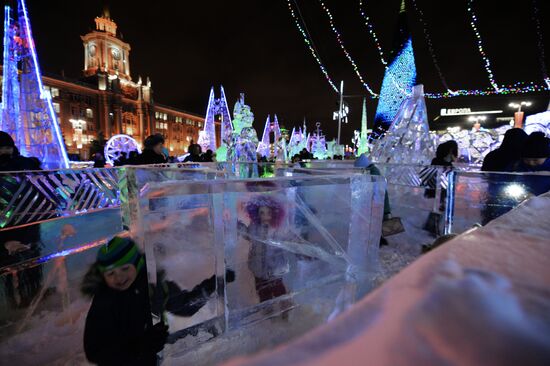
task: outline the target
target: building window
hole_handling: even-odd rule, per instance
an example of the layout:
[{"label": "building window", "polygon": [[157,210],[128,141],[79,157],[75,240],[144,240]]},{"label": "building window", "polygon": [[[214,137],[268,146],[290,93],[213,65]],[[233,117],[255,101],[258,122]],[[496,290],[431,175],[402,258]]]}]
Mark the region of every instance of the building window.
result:
[{"label": "building window", "polygon": [[202,122],[198,122],[197,124],[199,128],[202,128],[203,125]]},{"label": "building window", "polygon": [[71,113],[72,117],[78,117],[80,116],[80,112],[78,107],[76,106],[71,106]]},{"label": "building window", "polygon": [[59,114],[60,112],[60,104],[58,103],[53,103],[53,106],[55,113]]},{"label": "building window", "polygon": [[59,97],[60,93],[59,95],[59,89],[57,88],[51,88],[51,94],[52,98],[54,98]]},{"label": "building window", "polygon": [[175,122],[180,123],[184,122],[183,121],[183,118],[181,117],[176,117],[175,120]]},{"label": "building window", "polygon": [[94,116],[93,110],[91,108],[87,108],[86,111],[86,117],[89,118],[93,118]]}]

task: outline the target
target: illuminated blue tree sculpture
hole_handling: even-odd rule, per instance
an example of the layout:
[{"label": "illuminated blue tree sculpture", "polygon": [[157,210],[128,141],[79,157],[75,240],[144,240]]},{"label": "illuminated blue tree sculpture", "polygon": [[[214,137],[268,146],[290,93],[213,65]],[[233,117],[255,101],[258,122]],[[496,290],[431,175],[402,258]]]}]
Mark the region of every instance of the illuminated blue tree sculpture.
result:
[{"label": "illuminated blue tree sculpture", "polygon": [[[54,112],[50,94],[45,89],[43,83],[27,10],[24,0],[18,0],[18,24],[15,24],[10,15],[10,7],[5,7],[4,66],[2,113],[2,120],[0,128],[11,134],[22,154],[36,157],[41,161],[44,168],[48,169],[69,168],[69,163],[60,127]],[[21,73],[18,79],[17,72]]]},{"label": "illuminated blue tree sculpture", "polygon": [[394,41],[394,46],[391,53],[392,56],[388,64],[383,81],[378,105],[375,118],[374,131],[375,134],[384,133],[393,121],[403,101],[412,94],[412,89],[416,82],[416,68],[411,36],[407,24],[405,4],[403,0],[400,11],[398,33]]}]

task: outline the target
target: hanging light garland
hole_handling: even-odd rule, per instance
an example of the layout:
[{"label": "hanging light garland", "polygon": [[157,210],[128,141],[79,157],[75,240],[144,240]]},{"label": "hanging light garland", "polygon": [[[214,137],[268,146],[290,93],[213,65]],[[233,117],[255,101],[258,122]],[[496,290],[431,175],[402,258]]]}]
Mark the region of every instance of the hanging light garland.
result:
[{"label": "hanging light garland", "polygon": [[483,59],[485,65],[484,66],[488,75],[489,80],[491,85],[492,85],[496,92],[500,91],[498,85],[495,80],[493,73],[491,69],[491,65],[490,61],[485,52],[483,48],[483,44],[481,36],[477,28],[477,18],[473,9],[473,4],[474,0],[468,0],[468,7],[467,9],[471,16],[471,20],[470,24],[476,36],[478,49]]},{"label": "hanging light garland", "polygon": [[424,18],[424,13],[417,4],[416,0],[412,0],[413,5],[418,14],[420,23],[422,24],[424,34],[427,46],[435,68],[444,87],[448,93],[453,94],[454,92],[449,87],[445,78],[443,74],[435,53],[432,42],[431,37],[428,31],[427,23]]},{"label": "hanging light garland", "polygon": [[364,8],[363,4],[363,0],[359,0],[359,8],[361,15],[362,16],[364,20],[368,30],[374,41],[380,56],[381,63],[384,65],[388,65],[385,59],[384,58],[383,51],[373,26],[368,16],[364,10],[362,9]]},{"label": "hanging light garland", "polygon": [[[492,79],[492,71],[491,74],[491,85],[494,87],[483,90],[469,90],[465,89],[453,91],[449,89],[445,92],[439,93],[425,93],[425,98],[436,99],[449,98],[461,96],[478,96],[501,95],[521,94],[546,91],[550,90],[550,80],[545,76],[546,85],[541,85],[534,82],[517,82],[513,84],[499,86]],[[310,38],[301,26],[299,21],[291,5],[291,0],[287,0],[289,10],[300,33],[301,33],[305,43],[308,47],[312,55],[318,64],[326,79],[334,91],[338,92],[338,89],[330,77],[316,50],[314,49],[313,44]],[[378,98],[377,94],[371,92],[371,98]],[[332,15],[330,16],[332,26],[333,26]],[[473,0],[469,0],[470,6]],[[341,40],[338,32],[338,39]],[[473,14],[473,19],[477,20]],[[477,30],[473,21],[473,26]],[[304,20],[301,21],[305,24]]]},{"label": "hanging light garland", "polygon": [[[313,41],[308,36],[302,27],[292,7],[291,0],[287,0],[288,8],[299,31],[302,35],[304,41],[320,68],[327,81],[335,92],[338,92],[338,89],[335,84],[330,77],[318,54],[318,52],[314,49],[313,45]],[[304,24],[305,27],[305,21]]]},{"label": "hanging light garland", "polygon": [[338,42],[346,57],[351,64],[356,74],[363,85],[371,95],[373,98],[378,96],[370,87],[364,80],[355,62],[347,50],[341,38],[341,35],[335,27],[332,14],[328,8],[324,3],[323,0],[319,0],[320,5],[326,13],[329,19],[330,26],[333,32],[336,36]]},{"label": "hanging light garland", "polygon": [[550,79],[547,72],[546,67],[544,44],[543,38],[540,21],[539,9],[537,5],[537,0],[533,0],[533,19],[535,23],[536,33],[537,31],[537,42],[539,53],[539,61],[541,68],[541,72],[544,80],[550,89]]}]

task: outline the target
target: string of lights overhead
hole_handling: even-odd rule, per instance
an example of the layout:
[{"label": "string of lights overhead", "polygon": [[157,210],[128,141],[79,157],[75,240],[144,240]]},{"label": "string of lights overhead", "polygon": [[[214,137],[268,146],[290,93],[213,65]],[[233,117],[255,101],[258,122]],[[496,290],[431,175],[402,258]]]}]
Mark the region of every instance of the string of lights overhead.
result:
[{"label": "string of lights overhead", "polygon": [[484,62],[484,66],[488,76],[490,83],[497,93],[500,90],[494,76],[493,72],[491,68],[491,64],[489,59],[483,48],[483,43],[480,32],[478,31],[477,22],[477,18],[473,8],[473,4],[474,0],[468,0],[468,5],[467,9],[471,17],[471,21],[470,24],[474,33],[476,37],[478,50]]},{"label": "string of lights overhead", "polygon": [[[477,18],[472,7],[473,0],[468,0],[468,10],[473,18],[471,24],[479,44],[481,56],[487,61],[485,66],[489,76],[492,88],[467,90],[469,89],[452,90],[446,86],[447,91],[438,93],[426,92],[425,97],[432,99],[436,99],[449,98],[461,96],[480,96],[520,94],[545,91],[550,90],[550,81],[545,72],[544,77],[547,85],[542,85],[535,82],[518,82],[506,85],[498,85],[494,79],[492,71],[490,67],[490,63],[483,49],[480,35],[477,29]],[[292,7],[291,0],[287,0],[289,10],[297,27],[310,51],[333,90],[338,91],[338,89],[333,82],[320,58],[319,53],[313,48],[311,39],[301,26],[297,16]],[[344,51],[359,77],[360,74],[355,63],[345,48],[341,35],[335,27],[332,14],[322,0],[318,0],[329,17],[331,27],[336,36],[341,47]],[[359,0],[362,14],[370,33],[371,30],[382,61],[386,62],[380,43],[372,25],[363,7],[363,0]],[[371,98],[377,98],[378,96],[370,87],[368,88]],[[542,50],[542,57],[544,57],[542,39],[542,35],[539,36],[540,41],[539,46]],[[427,24],[422,16],[422,24]],[[305,20],[301,18],[302,22],[305,27]],[[430,38],[431,47],[433,51],[433,45]],[[361,77],[364,86],[368,84],[363,82]],[[433,54],[435,57],[435,50]]]},{"label": "string of lights overhead", "polygon": [[541,26],[540,20],[539,9],[537,4],[537,0],[533,0],[533,18],[537,34],[537,42],[539,53],[539,61],[543,78],[549,89],[550,87],[550,79],[547,72],[545,55],[544,44]]},{"label": "string of lights overhead", "polygon": [[353,68],[355,73],[358,77],[363,86],[364,86],[372,97],[376,97],[378,96],[365,81],[360,72],[359,71],[358,67],[348,51],[347,50],[342,39],[341,35],[334,25],[333,17],[328,7],[324,4],[323,0],[318,0],[321,6],[327,15],[328,17],[331,29],[336,36],[337,41],[340,47],[343,51],[346,57],[351,64]]},{"label": "string of lights overhead", "polygon": [[364,0],[359,0],[359,8],[361,15],[362,16],[364,20],[368,30],[374,41],[377,49],[380,56],[381,63],[384,65],[388,65],[385,59],[383,54],[383,50],[381,46],[373,26],[368,16],[364,10],[363,1]]},{"label": "string of lights overhead", "polygon": [[443,74],[440,66],[436,56],[431,37],[429,33],[427,24],[425,20],[424,14],[421,8],[417,4],[416,0],[412,0],[413,5],[418,14],[419,20],[422,25],[425,39],[432,61],[442,83],[444,87],[448,92],[452,94],[454,93],[450,88]]},{"label": "string of lights overhead", "polygon": [[[312,40],[308,36],[300,24],[300,22],[292,6],[291,0],[287,0],[288,7],[295,24],[299,31],[302,35],[304,42],[309,49],[314,59],[315,59],[327,81],[335,92],[338,92],[338,89],[333,81],[330,77],[316,50],[314,49]],[[302,17],[302,21],[305,28],[305,23]],[[298,4],[295,5],[298,6]]]}]

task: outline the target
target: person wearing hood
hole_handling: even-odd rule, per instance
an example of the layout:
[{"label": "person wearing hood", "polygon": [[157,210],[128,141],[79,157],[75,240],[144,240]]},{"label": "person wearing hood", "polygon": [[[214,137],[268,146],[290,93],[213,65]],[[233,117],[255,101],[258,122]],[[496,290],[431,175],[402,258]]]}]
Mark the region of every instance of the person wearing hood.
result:
[{"label": "person wearing hood", "polygon": [[[400,219],[396,217],[392,219],[391,209],[389,199],[388,191],[386,189],[384,199],[384,207],[383,230],[383,236],[381,239],[381,244],[384,245],[388,243],[384,237],[396,234],[404,231],[404,229]],[[359,157],[354,163],[354,167],[358,168],[362,168],[366,170],[368,174],[372,175],[376,175],[380,176],[381,174],[380,170],[376,166],[369,158],[364,152]]]},{"label": "person wearing hood", "polygon": [[515,161],[520,159],[522,149],[526,140],[528,137],[527,133],[522,128],[513,128],[505,132],[504,138],[500,147],[488,153],[485,158],[481,169],[482,171],[499,172],[504,172],[509,165]]},{"label": "person wearing hood", "polygon": [[147,137],[144,142],[144,149],[142,153],[134,160],[130,162],[134,165],[139,165],[162,164],[167,163],[167,158],[164,154],[164,145],[165,141],[163,136],[159,134],[155,134]]},{"label": "person wearing hood", "polygon": [[[42,244],[40,232],[40,225],[36,224],[2,231],[0,237],[0,267],[40,256]],[[21,308],[29,305],[42,286],[42,266],[38,265],[5,276],[6,296],[11,306],[15,308]],[[5,132],[0,131],[0,172],[15,172],[41,170],[40,161],[36,158],[29,158],[21,156],[11,136]],[[20,201],[11,202],[17,192],[19,198],[24,197],[28,194],[30,189],[28,185],[21,191],[20,180],[15,178],[10,174],[0,176],[0,201],[10,202],[15,205]],[[29,219],[42,201],[39,198],[38,203],[34,203],[25,217]]]},{"label": "person wearing hood", "polygon": [[37,158],[30,158],[21,156],[16,146],[12,137],[7,133],[3,131],[0,131],[0,171],[18,171],[41,170],[41,164]]},{"label": "person wearing hood", "polygon": [[[157,272],[157,285],[148,285],[145,258],[132,239],[116,236],[98,251],[96,261],[90,268],[84,278],[81,288],[82,293],[93,298],[86,320],[84,334],[84,349],[88,361],[99,365],[142,366],[157,365],[157,353],[162,350],[168,336],[168,327],[162,322],[152,325],[152,313],[163,319],[164,312],[183,317],[193,316],[207,303],[211,294],[215,291],[218,280],[213,274],[190,290],[183,290],[174,282],[167,279],[164,271]],[[226,282],[232,282],[235,278],[234,271],[226,270]],[[215,329],[210,331],[215,335]]]}]

